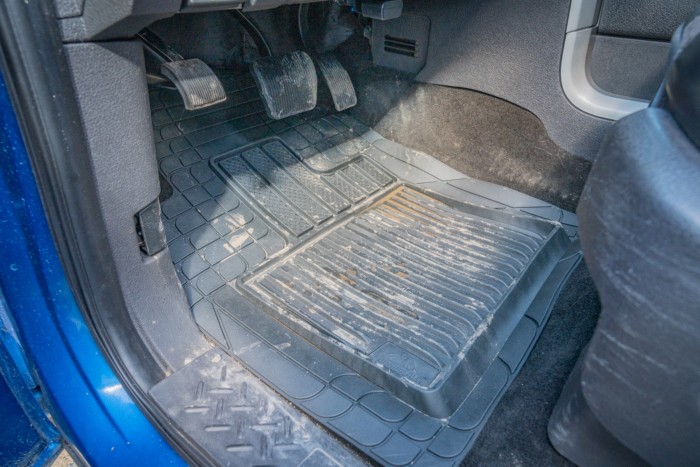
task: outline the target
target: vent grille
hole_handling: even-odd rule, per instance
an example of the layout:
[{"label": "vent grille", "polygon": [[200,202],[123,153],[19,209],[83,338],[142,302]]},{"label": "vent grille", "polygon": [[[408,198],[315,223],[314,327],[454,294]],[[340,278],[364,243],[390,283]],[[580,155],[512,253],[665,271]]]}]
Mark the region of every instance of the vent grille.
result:
[{"label": "vent grille", "polygon": [[418,46],[415,40],[393,37],[394,36],[384,35],[384,48],[385,52],[390,53],[412,57],[416,57],[418,54]]}]

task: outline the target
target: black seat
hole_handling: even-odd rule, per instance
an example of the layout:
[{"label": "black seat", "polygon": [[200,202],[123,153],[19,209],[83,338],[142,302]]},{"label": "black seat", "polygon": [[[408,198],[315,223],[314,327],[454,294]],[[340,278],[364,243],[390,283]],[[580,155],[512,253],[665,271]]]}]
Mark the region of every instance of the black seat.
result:
[{"label": "black seat", "polygon": [[616,123],[603,145],[590,174],[578,211],[584,256],[601,297],[602,309],[597,329],[569,379],[550,420],[549,433],[551,442],[560,453],[579,465],[700,465],[700,250],[700,15],[674,35],[674,50],[664,86],[655,100],[655,106],[632,115]]}]

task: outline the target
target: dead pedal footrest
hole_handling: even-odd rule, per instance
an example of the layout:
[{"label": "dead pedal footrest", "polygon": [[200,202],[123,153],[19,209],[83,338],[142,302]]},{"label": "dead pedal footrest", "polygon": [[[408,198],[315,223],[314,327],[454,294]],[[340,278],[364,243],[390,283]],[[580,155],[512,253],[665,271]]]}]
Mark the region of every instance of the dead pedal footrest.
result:
[{"label": "dead pedal footrest", "polygon": [[268,116],[274,120],[278,120],[314,109],[317,102],[317,81],[316,70],[312,60],[305,52],[295,51],[280,57],[267,57],[256,60],[252,67],[253,76],[258,87]]},{"label": "dead pedal footrest", "polygon": [[347,72],[336,57],[331,54],[322,54],[317,57],[316,60],[322,75],[330,91],[336,111],[342,111],[355,106],[357,103],[357,98],[353,84]]},{"label": "dead pedal footrest", "polygon": [[161,73],[168,79],[173,82],[183,98],[186,110],[194,110],[203,108],[217,104],[226,100],[226,94],[220,81],[211,69],[205,63],[198,59],[190,59],[188,60],[176,61],[163,63],[161,67]]}]

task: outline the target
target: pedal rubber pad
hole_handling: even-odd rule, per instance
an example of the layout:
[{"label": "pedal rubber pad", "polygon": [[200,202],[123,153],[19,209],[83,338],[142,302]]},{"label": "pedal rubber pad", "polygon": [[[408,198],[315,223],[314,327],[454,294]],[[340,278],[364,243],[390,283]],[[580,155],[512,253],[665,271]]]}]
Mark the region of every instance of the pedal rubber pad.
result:
[{"label": "pedal rubber pad", "polygon": [[278,120],[314,109],[317,102],[317,79],[316,70],[312,60],[305,52],[295,51],[283,56],[277,57],[267,57],[256,60],[252,65],[253,75],[259,89],[268,116],[274,120]]},{"label": "pedal rubber pad", "polygon": [[347,72],[338,60],[333,54],[327,53],[318,56],[316,60],[322,75],[330,91],[336,111],[342,111],[357,105],[357,98],[353,84]]},{"label": "pedal rubber pad", "polygon": [[208,65],[198,59],[190,59],[186,60],[163,63],[161,67],[161,74],[174,83],[183,98],[186,110],[194,110],[203,108],[217,104],[226,100],[226,94],[220,81]]}]

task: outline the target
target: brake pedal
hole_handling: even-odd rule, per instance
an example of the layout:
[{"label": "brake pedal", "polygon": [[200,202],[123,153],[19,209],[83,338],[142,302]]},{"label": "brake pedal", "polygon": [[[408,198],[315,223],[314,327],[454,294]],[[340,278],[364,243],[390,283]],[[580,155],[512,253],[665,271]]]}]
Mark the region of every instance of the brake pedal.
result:
[{"label": "brake pedal", "polygon": [[321,73],[330,91],[336,111],[342,111],[357,105],[357,98],[353,84],[347,72],[337,58],[332,54],[329,53],[320,55],[316,59]]},{"label": "brake pedal", "polygon": [[190,59],[163,63],[161,66],[161,73],[167,78],[174,83],[183,98],[186,110],[195,110],[205,108],[216,104],[226,100],[226,94],[220,81],[211,68],[199,59]]},{"label": "brake pedal", "polygon": [[278,120],[314,109],[317,102],[317,79],[315,67],[309,55],[301,51],[295,51],[280,57],[267,57],[256,60],[252,65],[253,76],[261,94],[267,114],[271,119]]}]

